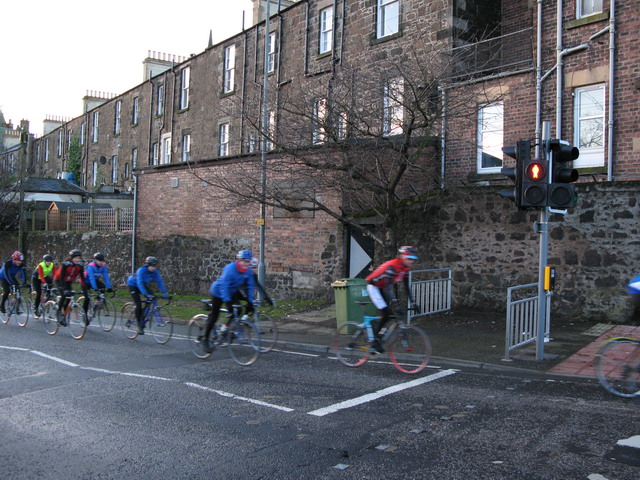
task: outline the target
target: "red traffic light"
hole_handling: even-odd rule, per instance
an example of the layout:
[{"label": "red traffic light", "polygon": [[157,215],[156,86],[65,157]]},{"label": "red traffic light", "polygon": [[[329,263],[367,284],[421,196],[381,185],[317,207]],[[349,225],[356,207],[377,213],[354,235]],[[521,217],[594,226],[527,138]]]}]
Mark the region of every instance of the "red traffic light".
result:
[{"label": "red traffic light", "polygon": [[542,164],[534,162],[527,165],[525,170],[525,174],[530,181],[540,181],[544,179],[546,173],[544,168]]}]

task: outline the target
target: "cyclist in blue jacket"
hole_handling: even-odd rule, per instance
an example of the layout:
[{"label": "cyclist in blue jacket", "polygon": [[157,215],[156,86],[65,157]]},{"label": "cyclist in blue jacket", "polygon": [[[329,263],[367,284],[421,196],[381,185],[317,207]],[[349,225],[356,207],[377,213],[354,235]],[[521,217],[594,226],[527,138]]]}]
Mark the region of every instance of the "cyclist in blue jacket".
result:
[{"label": "cyclist in blue jacket", "polygon": [[144,335],[144,326],[142,322],[142,315],[143,311],[141,295],[148,297],[154,297],[153,293],[149,288],[150,283],[155,283],[162,293],[162,298],[168,298],[168,294],[159,271],[157,269],[158,260],[155,256],[150,256],[145,259],[145,264],[137,270],[135,274],[128,277],[127,282],[132,298],[136,305],[135,312],[139,335]]},{"label": "cyclist in blue jacket", "polygon": [[210,353],[212,349],[209,343],[209,336],[216,322],[217,322],[222,304],[226,303],[229,311],[232,311],[232,305],[236,304],[245,298],[254,299],[254,287],[253,272],[250,266],[253,255],[250,250],[241,250],[237,252],[235,261],[228,264],[224,267],[222,273],[218,279],[212,283],[209,291],[212,298],[212,309],[209,314],[202,341],[204,350]]},{"label": "cyclist in blue jacket", "polygon": [[[4,263],[0,269],[0,285],[2,286],[3,290],[2,298],[0,306],[0,312],[4,314],[5,312],[5,304],[10,291],[11,285],[22,285],[26,283],[27,276],[23,264],[24,256],[20,251],[15,251],[9,260]],[[21,282],[17,279],[21,276]]]},{"label": "cyclist in blue jacket", "polygon": [[627,286],[627,290],[630,295],[631,303],[633,310],[631,319],[634,321],[640,321],[640,274],[634,277]]},{"label": "cyclist in blue jacket", "polygon": [[[94,260],[87,265],[84,271],[85,284],[95,291],[106,288],[107,292],[113,292],[107,266],[106,266],[104,254],[98,252],[94,254],[93,258]],[[90,304],[90,295],[85,295],[83,307],[86,314]]]}]

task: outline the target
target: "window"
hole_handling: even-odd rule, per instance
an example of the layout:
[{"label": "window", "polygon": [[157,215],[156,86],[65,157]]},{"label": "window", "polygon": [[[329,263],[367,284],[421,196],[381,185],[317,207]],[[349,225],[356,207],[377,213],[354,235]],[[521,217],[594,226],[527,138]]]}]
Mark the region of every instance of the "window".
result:
[{"label": "window", "polygon": [[127,161],[124,166],[124,177],[125,179],[129,179],[130,175],[130,169],[129,164]]},{"label": "window", "polygon": [[398,33],[399,32],[400,0],[377,0],[377,38],[381,38]]},{"label": "window", "polygon": [[92,186],[97,186],[98,180],[98,162],[96,161],[93,162],[92,175]]},{"label": "window", "polygon": [[72,130],[68,130],[67,132],[66,141],[67,149],[69,149],[71,145],[72,134]]},{"label": "window", "polygon": [[139,121],[139,99],[138,97],[134,97],[133,101],[132,116],[132,123],[133,125],[137,125]]},{"label": "window", "polygon": [[137,167],[138,159],[138,150],[137,148],[133,148],[132,150],[131,159],[131,166],[132,168],[136,168]]},{"label": "window", "polygon": [[320,33],[319,50],[319,54],[323,54],[328,52],[332,50],[333,36],[333,8],[329,7],[324,9],[320,11]]},{"label": "window", "polygon": [[256,152],[256,137],[255,133],[251,132],[249,135],[248,146],[248,153],[252,153]]},{"label": "window", "polygon": [[86,129],[86,123],[84,122],[81,123],[80,132],[80,145],[84,145],[85,141]]},{"label": "window", "polygon": [[190,72],[190,67],[187,67],[181,70],[181,82],[180,105],[180,110],[188,108],[189,104],[189,94]]},{"label": "window", "polygon": [[160,116],[163,115],[164,95],[164,86],[160,84],[157,88],[157,98],[156,111],[156,115]]},{"label": "window", "polygon": [[338,140],[346,140],[348,133],[348,116],[347,112],[340,112],[338,116],[336,136]]},{"label": "window", "polygon": [[115,104],[114,117],[114,134],[120,134],[121,128],[121,112],[122,102],[118,100]]},{"label": "window", "polygon": [[276,114],[274,110],[270,110],[268,113],[268,125],[267,136],[264,143],[266,151],[270,151],[274,149],[274,144],[276,125]]},{"label": "window", "polygon": [[162,158],[161,163],[163,164],[167,164],[171,163],[171,134],[165,134],[162,138],[162,150],[161,154]]},{"label": "window", "polygon": [[59,129],[58,133],[57,144],[57,156],[61,158],[63,151],[63,131]]},{"label": "window", "polygon": [[504,124],[503,105],[501,102],[492,104],[480,106],[478,113],[477,140],[477,169],[478,173],[486,173],[501,172],[503,154],[502,151],[503,142]]},{"label": "window", "polygon": [[576,14],[577,18],[580,18],[603,12],[603,0],[578,0]]},{"label": "window", "polygon": [[111,180],[114,185],[118,183],[118,159],[117,155],[113,155],[115,156],[112,156],[112,171]]},{"label": "window", "polygon": [[272,73],[275,71],[276,53],[276,32],[271,32],[268,37],[268,43],[267,47],[268,51],[268,73]]},{"label": "window", "polygon": [[98,141],[98,136],[99,116],[99,111],[98,113],[97,111],[93,113],[93,130],[92,139],[93,143],[99,142]]},{"label": "window", "polygon": [[157,142],[154,142],[152,146],[151,159],[150,158],[151,164],[152,166],[157,165],[158,165],[159,161],[159,147]]},{"label": "window", "polygon": [[49,138],[45,138],[44,147],[44,162],[48,162],[49,160]]},{"label": "window", "polygon": [[402,99],[404,82],[402,78],[397,78],[392,80],[384,87],[383,110],[383,135],[385,136],[402,134],[403,130],[403,112]]},{"label": "window", "polygon": [[224,55],[224,70],[223,89],[223,93],[228,93],[234,91],[235,73],[235,45],[232,45],[225,48]]},{"label": "window", "polygon": [[190,134],[186,134],[182,136],[182,153],[181,157],[183,162],[188,162],[190,158]]},{"label": "window", "polygon": [[573,162],[574,167],[604,166],[605,114],[605,86],[601,84],[576,89],[574,97],[574,140],[573,145],[579,148],[580,152],[579,158]]},{"label": "window", "polygon": [[321,98],[314,103],[313,122],[313,131],[312,140],[314,144],[324,143],[326,140],[326,130],[327,108],[327,98]]},{"label": "window", "polygon": [[229,125],[230,124],[226,123],[219,126],[219,156],[227,156],[229,153]]}]

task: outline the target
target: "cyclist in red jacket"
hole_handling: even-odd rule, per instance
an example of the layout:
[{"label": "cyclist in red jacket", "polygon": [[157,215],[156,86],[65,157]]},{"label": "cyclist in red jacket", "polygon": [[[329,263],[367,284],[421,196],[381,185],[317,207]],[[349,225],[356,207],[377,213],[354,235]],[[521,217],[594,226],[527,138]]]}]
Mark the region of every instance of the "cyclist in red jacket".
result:
[{"label": "cyclist in red jacket", "polygon": [[375,338],[371,345],[373,353],[383,353],[384,350],[378,337],[380,331],[388,321],[392,312],[399,304],[394,291],[393,285],[401,281],[404,283],[409,301],[413,303],[413,300],[409,286],[408,275],[414,262],[418,259],[417,250],[411,246],[403,246],[398,250],[399,256],[388,261],[379,266],[370,274],[366,278],[367,284],[367,291],[372,302],[378,310],[381,320],[372,322],[372,329]]},{"label": "cyclist in red jacket", "polygon": [[[88,297],[88,290],[85,283],[83,273],[83,265],[82,252],[77,249],[69,251],[69,255],[55,272],[54,276],[54,280],[60,292],[60,301],[58,307],[58,321],[62,326],[66,326],[66,322],[62,313],[70,300],[65,295],[65,291],[71,290],[73,281],[77,279],[82,287],[83,294]],[[85,310],[85,324],[89,321]]]}]

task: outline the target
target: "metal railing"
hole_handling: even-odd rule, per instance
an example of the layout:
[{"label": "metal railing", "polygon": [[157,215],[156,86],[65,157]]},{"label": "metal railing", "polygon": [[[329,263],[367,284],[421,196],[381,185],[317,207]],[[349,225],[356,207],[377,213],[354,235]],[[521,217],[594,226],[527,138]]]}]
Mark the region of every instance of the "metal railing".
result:
[{"label": "metal railing", "polygon": [[412,314],[408,312],[407,322],[410,323],[412,319],[450,310],[451,310],[452,288],[452,272],[451,268],[443,268],[439,269],[417,270],[409,272],[409,283],[414,300],[421,306],[421,313]]},{"label": "metal railing", "polygon": [[[510,355],[511,351],[536,341],[538,333],[538,283],[510,287],[507,290],[506,332],[505,339],[505,355],[504,360],[510,360]],[[546,292],[547,299],[546,303],[545,322],[545,341],[549,341],[550,327],[550,298],[551,292]],[[516,297],[523,289],[535,289],[535,295],[516,299]]]},{"label": "metal railing", "polygon": [[133,208],[129,207],[123,208],[93,208],[78,210],[35,210],[31,211],[30,226],[31,231],[127,231],[133,229]]}]

